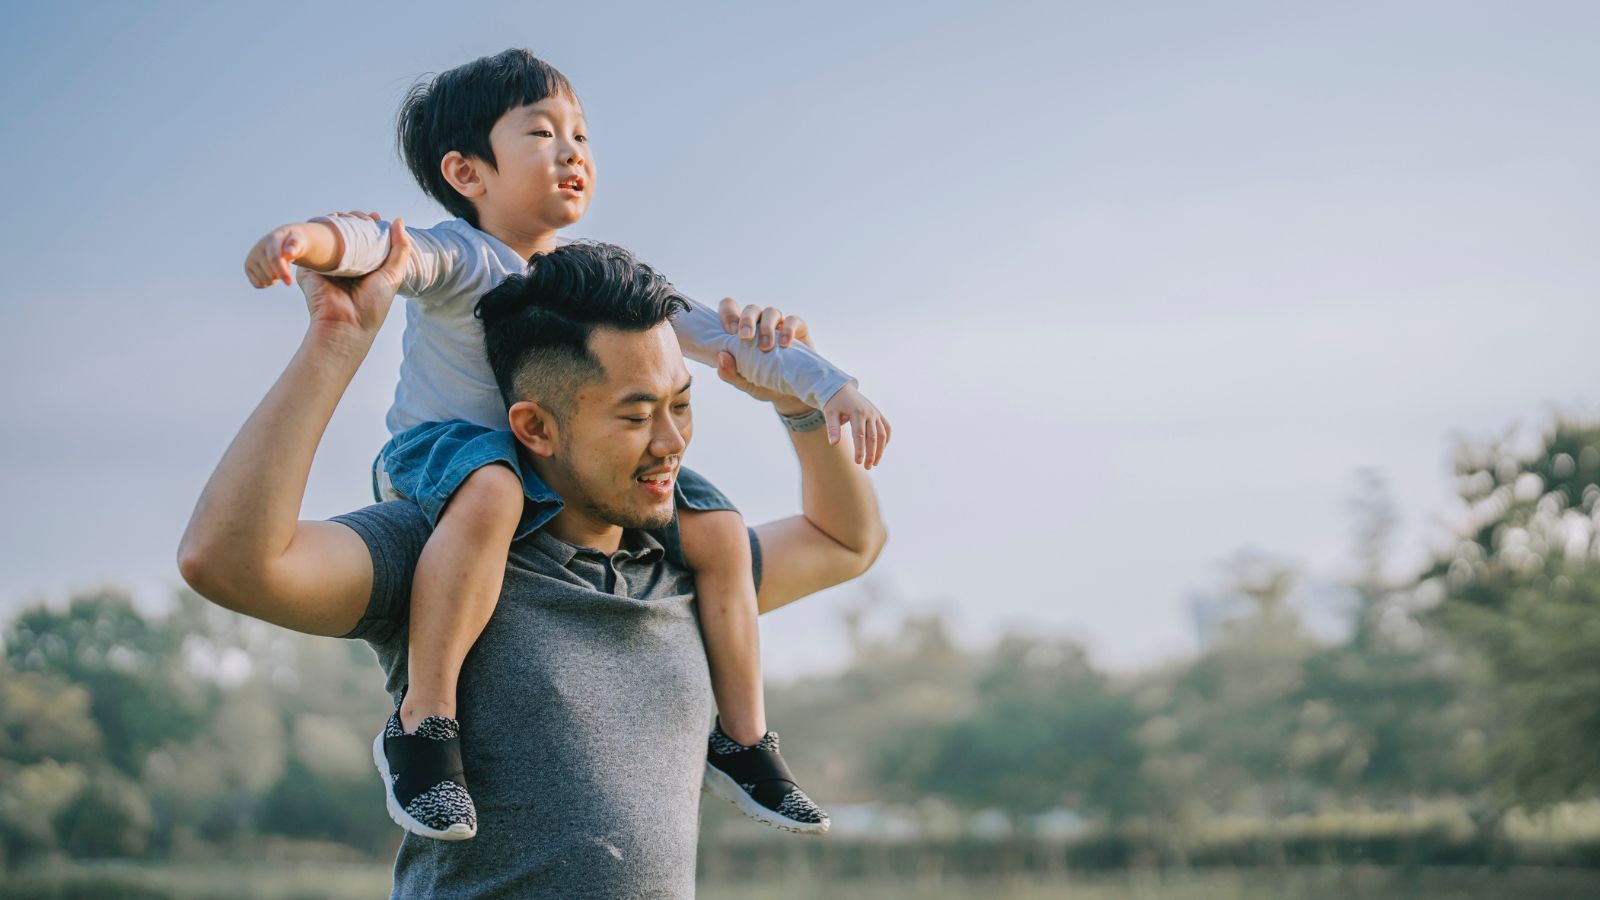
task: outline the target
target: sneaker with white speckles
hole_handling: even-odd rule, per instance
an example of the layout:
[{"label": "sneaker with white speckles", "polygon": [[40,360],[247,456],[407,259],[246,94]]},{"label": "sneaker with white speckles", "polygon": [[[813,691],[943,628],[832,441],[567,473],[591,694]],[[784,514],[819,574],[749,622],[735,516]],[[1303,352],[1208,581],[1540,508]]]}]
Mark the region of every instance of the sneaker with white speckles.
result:
[{"label": "sneaker with white speckles", "polygon": [[748,816],[766,824],[791,832],[820,835],[828,830],[830,823],[827,813],[815,804],[798,786],[779,752],[778,733],[768,731],[756,744],[742,745],[731,739],[715,724],[709,739],[703,790],[728,800]]},{"label": "sneaker with white speckles", "polygon": [[475,836],[477,823],[475,807],[466,785],[461,757],[459,722],[454,719],[436,716],[425,717],[414,732],[404,732],[397,709],[373,743],[373,759],[383,777],[388,812],[391,818],[407,831],[420,836],[447,841],[465,840]]}]

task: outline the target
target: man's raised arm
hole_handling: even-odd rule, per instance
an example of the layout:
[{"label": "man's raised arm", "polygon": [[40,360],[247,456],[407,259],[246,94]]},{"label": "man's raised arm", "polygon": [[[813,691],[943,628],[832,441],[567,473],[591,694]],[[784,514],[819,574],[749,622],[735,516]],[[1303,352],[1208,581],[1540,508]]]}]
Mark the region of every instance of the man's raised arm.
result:
[{"label": "man's raised arm", "polygon": [[333,412],[381,326],[405,268],[410,246],[402,228],[381,268],[351,284],[302,271],[300,279],[311,317],[307,333],[289,365],[241,428],[203,490],[178,551],[181,576],[202,596],[227,608],[289,628],[316,634],[337,635],[349,632],[361,618],[368,602],[373,576],[371,556],[363,540],[350,528],[336,523],[298,521],[299,512],[313,456]]},{"label": "man's raised arm", "polygon": [[[802,514],[755,526],[760,541],[762,562],[757,604],[762,614],[807,595],[858,577],[870,568],[886,542],[887,534],[870,481],[864,470],[855,464],[851,437],[842,433],[839,442],[830,445],[826,428],[789,433],[800,464],[802,487]],[[776,397],[739,376],[732,354],[722,353],[719,362],[719,376],[758,399],[771,400],[779,415],[794,416],[815,411],[795,397]]]}]

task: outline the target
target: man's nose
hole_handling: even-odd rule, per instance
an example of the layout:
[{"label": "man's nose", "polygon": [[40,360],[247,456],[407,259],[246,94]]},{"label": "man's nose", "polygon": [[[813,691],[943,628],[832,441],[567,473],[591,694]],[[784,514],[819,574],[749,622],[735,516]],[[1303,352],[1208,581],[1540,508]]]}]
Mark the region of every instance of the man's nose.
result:
[{"label": "man's nose", "polygon": [[687,439],[678,424],[671,416],[657,417],[657,426],[650,445],[651,455],[662,458],[681,455],[687,446]]}]

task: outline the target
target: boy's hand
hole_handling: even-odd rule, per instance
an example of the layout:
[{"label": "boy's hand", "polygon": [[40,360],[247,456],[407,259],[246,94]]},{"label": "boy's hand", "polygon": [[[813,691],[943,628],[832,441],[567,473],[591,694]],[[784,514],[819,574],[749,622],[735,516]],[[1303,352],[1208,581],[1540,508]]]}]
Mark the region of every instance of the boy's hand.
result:
[{"label": "boy's hand", "polygon": [[358,279],[329,277],[306,269],[300,269],[300,286],[305,297],[313,328],[345,334],[355,333],[358,337],[369,338],[376,333],[386,317],[395,294],[403,279],[411,243],[401,220],[396,219],[391,230],[394,235],[387,258],[378,269]]},{"label": "boy's hand", "polygon": [[[254,287],[265,288],[279,281],[289,285],[293,283],[292,266],[297,265],[311,270],[328,271],[336,266],[343,253],[342,239],[337,228],[327,222],[313,221],[286,225],[274,230],[259,240],[250,251],[245,262],[247,276]],[[345,216],[378,220],[377,212],[332,213],[328,218]]]},{"label": "boy's hand", "polygon": [[[888,421],[872,402],[851,382],[838,390],[825,404],[823,409],[830,444],[836,444],[840,438],[842,426],[849,421],[855,438],[855,461],[869,469],[879,464],[892,432]],[[814,349],[808,326],[799,316],[785,316],[775,307],[760,308],[750,304],[741,310],[732,298],[724,298],[718,307],[725,329],[747,340],[762,336],[762,350],[771,350],[773,346],[787,347],[797,339]],[[774,402],[780,413],[793,414],[802,411],[807,407],[795,399],[754,385],[737,372],[735,359],[731,353],[724,352],[719,354],[718,377],[758,399]],[[785,401],[792,401],[796,409],[785,409]]]},{"label": "boy's hand", "polygon": [[830,444],[838,441],[842,424],[850,421],[855,439],[855,461],[868,469],[878,465],[891,435],[891,429],[887,420],[871,401],[852,383],[847,383],[830,397],[823,407]]},{"label": "boy's hand", "polygon": [[245,270],[252,285],[257,288],[266,288],[281,280],[285,285],[293,283],[291,268],[310,248],[310,242],[305,223],[296,223],[277,228],[259,240],[250,251],[245,262]]}]

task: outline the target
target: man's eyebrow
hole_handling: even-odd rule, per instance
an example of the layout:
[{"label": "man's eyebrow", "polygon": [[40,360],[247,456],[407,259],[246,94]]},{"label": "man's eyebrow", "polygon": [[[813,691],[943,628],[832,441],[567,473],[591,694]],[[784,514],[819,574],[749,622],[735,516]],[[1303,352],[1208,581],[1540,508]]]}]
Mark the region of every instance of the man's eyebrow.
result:
[{"label": "man's eyebrow", "polygon": [[[642,403],[647,404],[659,403],[660,399],[657,395],[647,392],[635,392],[624,397],[617,402],[617,406],[629,405]],[[675,396],[689,391],[692,385],[693,378],[691,374],[676,392]]]}]

